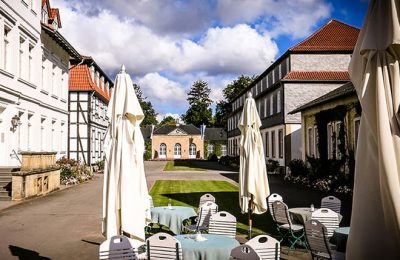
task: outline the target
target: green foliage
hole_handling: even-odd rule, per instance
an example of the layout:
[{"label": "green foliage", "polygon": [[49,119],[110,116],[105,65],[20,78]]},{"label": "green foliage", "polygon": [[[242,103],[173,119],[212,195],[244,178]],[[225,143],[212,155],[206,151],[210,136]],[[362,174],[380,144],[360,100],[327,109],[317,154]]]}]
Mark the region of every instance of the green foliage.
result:
[{"label": "green foliage", "polygon": [[240,162],[240,157],[238,156],[221,156],[219,160],[219,164],[220,164],[224,166],[238,167]]},{"label": "green foliage", "polygon": [[174,117],[170,116],[166,116],[168,117],[164,117],[164,118],[160,123],[160,125],[176,125],[177,121]]},{"label": "green foliage", "polygon": [[153,107],[152,103],[149,101],[147,101],[147,97],[144,97],[142,92],[140,86],[136,84],[133,84],[137,98],[138,98],[140,105],[143,111],[145,117],[141,124],[140,125],[141,127],[151,125],[157,125],[158,122],[156,118],[158,114]]},{"label": "green foliage", "polygon": [[202,168],[201,165],[197,164],[197,162],[193,160],[176,160],[172,161],[168,161],[165,166],[164,169],[164,171],[206,171],[206,169]]},{"label": "green foliage", "polygon": [[80,163],[78,160],[70,159],[66,157],[62,157],[55,163],[60,166],[60,180],[62,184],[75,184],[80,183],[92,178],[94,174],[90,171],[90,167]]},{"label": "green foliage", "polygon": [[210,161],[217,162],[218,160],[218,156],[214,153],[208,156],[208,161]]},{"label": "green foliage", "polygon": [[216,106],[215,121],[214,125],[218,127],[224,127],[224,129],[227,129],[227,123],[229,115],[231,112],[231,107],[229,103],[223,100],[221,100],[217,102]]},{"label": "green foliage", "polygon": [[309,174],[309,170],[306,164],[303,160],[299,159],[294,159],[289,162],[288,166],[290,170],[292,176],[308,176]]},{"label": "green foliage", "polygon": [[267,169],[268,173],[277,173],[277,172],[279,168],[279,162],[275,160],[269,159],[266,164]]},{"label": "green foliage", "polygon": [[150,160],[151,158],[151,140],[146,140],[145,143],[145,151],[143,156],[144,160]]},{"label": "green foliage", "polygon": [[199,81],[194,82],[191,88],[188,93],[188,97],[187,100],[189,104],[189,108],[183,116],[182,114],[182,120],[187,124],[192,124],[199,127],[203,123],[208,126],[211,126],[213,120],[212,115],[211,105],[212,101],[209,97],[211,90],[209,87],[207,82],[201,80],[197,80]]}]

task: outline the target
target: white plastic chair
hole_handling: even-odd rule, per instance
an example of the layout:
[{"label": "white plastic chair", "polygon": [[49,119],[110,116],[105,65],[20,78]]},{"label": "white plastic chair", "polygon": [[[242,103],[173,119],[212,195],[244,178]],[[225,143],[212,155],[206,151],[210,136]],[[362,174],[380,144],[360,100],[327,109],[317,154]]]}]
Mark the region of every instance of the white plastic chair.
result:
[{"label": "white plastic chair", "polygon": [[312,219],[305,222],[305,231],[306,237],[310,251],[311,251],[312,259],[319,259],[323,258],[328,259],[336,259],[334,260],[345,259],[344,254],[331,249],[330,245],[328,241],[327,233],[327,229],[319,220]]},{"label": "white plastic chair", "polygon": [[251,246],[252,245],[244,244],[239,246],[238,246],[233,249],[232,249],[229,260],[260,260],[261,258],[258,254]]},{"label": "white plastic chair", "polygon": [[321,199],[321,208],[328,208],[340,214],[341,210],[341,200],[333,196],[328,196]]},{"label": "white plastic chair", "polygon": [[108,259],[118,260],[119,259],[132,259],[136,260],[138,259],[138,255],[129,238],[124,236],[114,236],[109,239],[105,241],[100,245],[99,252],[99,259],[103,260]]},{"label": "white plastic chair", "polygon": [[223,235],[234,238],[236,237],[236,226],[237,222],[236,217],[229,213],[225,211],[221,211],[211,215],[208,233],[211,234]]},{"label": "white plastic chair", "polygon": [[211,215],[216,213],[217,211],[218,213],[218,205],[213,202],[209,201],[204,203],[200,209],[200,212],[198,218],[197,223],[189,225],[183,227],[183,229],[190,232],[203,231],[208,229],[210,219]]},{"label": "white plastic chair", "polygon": [[260,257],[261,260],[276,260],[280,259],[280,242],[276,239],[270,236],[266,235],[260,235],[255,237],[247,242],[246,241],[246,245],[250,245],[257,253]]},{"label": "white plastic chair", "polygon": [[146,240],[147,246],[147,259],[155,260],[174,259],[178,260],[182,259],[182,248],[180,242],[172,236],[166,233],[160,232],[150,237]]},{"label": "white plastic chair", "polygon": [[329,238],[333,235],[335,228],[336,230],[339,226],[339,217],[338,213],[337,213],[332,210],[328,208],[322,208],[317,210],[316,210],[312,213],[311,218],[311,219],[315,219],[322,223],[326,228],[327,230],[327,235]]},{"label": "white plastic chair", "polygon": [[271,195],[267,197],[268,208],[271,215],[273,219],[274,220],[275,220],[273,215],[272,208],[272,203],[276,201],[283,201],[282,195],[281,197],[280,195],[276,193],[271,193],[273,194],[269,194]]},{"label": "white plastic chair", "polygon": [[199,206],[198,208],[200,209],[203,204],[208,201],[214,202],[215,204],[215,200],[216,201],[214,196],[208,193],[206,194],[205,194],[200,197]]}]

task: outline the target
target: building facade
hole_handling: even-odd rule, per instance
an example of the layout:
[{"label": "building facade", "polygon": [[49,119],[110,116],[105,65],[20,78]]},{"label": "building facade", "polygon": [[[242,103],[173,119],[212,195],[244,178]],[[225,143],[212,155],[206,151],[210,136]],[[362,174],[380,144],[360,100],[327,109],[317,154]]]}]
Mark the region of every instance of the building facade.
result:
[{"label": "building facade", "polygon": [[204,143],[205,150],[205,154],[204,158],[209,158],[214,154],[218,156],[218,157],[227,155],[227,132],[222,128],[206,128],[205,130]]},{"label": "building facade", "polygon": [[349,81],[349,76],[347,71],[353,49],[358,37],[359,29],[335,20],[331,20],[317,31],[300,43],[292,47],[269,67],[258,77],[241,93],[231,102],[232,112],[228,120],[228,155],[233,156],[239,155],[240,132],[237,126],[239,121],[247,92],[251,92],[255,100],[262,123],[261,131],[266,159],[277,160],[281,166],[286,166],[291,160],[302,156],[302,145],[301,140],[302,134],[300,113],[288,114],[294,109],[335,89]]},{"label": "building facade", "polygon": [[68,158],[78,160],[89,165],[94,164],[102,160],[103,148],[103,144],[108,125],[107,108],[113,86],[113,82],[91,57],[84,56],[82,61],[78,60],[71,60],[71,65],[69,87],[69,99]]},{"label": "building facade", "polygon": [[302,145],[304,148],[302,154],[302,159],[305,160],[310,157],[317,158],[322,158],[325,160],[332,160],[330,159],[340,160],[344,155],[353,157],[357,146],[358,132],[360,124],[361,112],[361,106],[358,99],[357,94],[352,83],[350,82],[294,110],[291,114],[301,112],[302,130]]},{"label": "building facade", "polygon": [[57,30],[61,25],[58,9],[51,8],[48,1],[37,1],[33,0],[11,1],[0,0],[0,7],[0,141],[0,166],[15,167],[20,167],[20,153],[24,151],[38,152],[43,151],[57,153],[57,158],[66,155],[67,145],[68,104],[68,72],[70,56],[79,59],[80,55]]}]

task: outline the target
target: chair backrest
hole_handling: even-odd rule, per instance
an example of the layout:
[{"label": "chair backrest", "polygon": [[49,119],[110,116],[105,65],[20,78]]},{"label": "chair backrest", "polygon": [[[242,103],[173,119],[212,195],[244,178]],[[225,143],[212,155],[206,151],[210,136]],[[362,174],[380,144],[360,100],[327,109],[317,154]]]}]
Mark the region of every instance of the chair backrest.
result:
[{"label": "chair backrest", "polygon": [[327,230],[327,235],[328,237],[332,237],[334,230],[338,228],[339,226],[339,215],[335,212],[330,209],[326,208],[322,208],[313,212],[311,216],[311,219],[315,219],[322,223],[326,228]]},{"label": "chair backrest", "polygon": [[121,259],[137,259],[137,254],[128,237],[123,236],[114,236],[109,239],[105,241],[100,245],[99,252],[99,259],[103,260],[104,259],[116,259],[114,260]]},{"label": "chair backrest", "polygon": [[340,214],[341,210],[341,200],[333,196],[328,196],[321,199],[321,208],[328,208]]},{"label": "chair backrest", "polygon": [[208,193],[203,195],[200,197],[199,206],[199,210],[203,204],[208,201],[214,202],[216,201],[214,196]]},{"label": "chair backrest", "polygon": [[313,219],[306,221],[304,224],[306,237],[310,250],[313,255],[321,256],[325,256],[325,258],[330,258],[332,257],[332,253],[331,253],[327,236],[327,230],[325,226],[319,221],[314,219]]},{"label": "chair backrest", "polygon": [[149,197],[150,208],[153,208],[154,206],[153,200],[151,195],[147,196]]},{"label": "chair backrest", "polygon": [[161,232],[156,234],[155,234],[150,237],[146,240],[147,246],[147,259],[155,260],[164,259],[182,259],[182,248],[180,242],[170,235],[166,233]]},{"label": "chair backrest", "polygon": [[234,238],[236,237],[236,226],[237,222],[236,217],[229,213],[225,211],[221,211],[211,215],[210,220],[208,233],[211,234],[223,235],[228,236]]},{"label": "chair backrest", "polygon": [[269,194],[271,195],[267,197],[268,208],[271,215],[274,220],[274,218],[272,210],[272,203],[276,201],[283,201],[282,195],[281,197],[280,195],[276,193],[271,193],[273,194]]},{"label": "chair backrest", "polygon": [[270,236],[266,235],[260,235],[255,237],[247,242],[246,241],[246,245],[249,245],[255,250],[262,260],[276,260],[280,259],[280,242],[274,238]]},{"label": "chair backrest", "polygon": [[207,202],[205,202],[200,209],[199,217],[198,226],[202,226],[206,227],[209,226],[209,223],[211,215],[217,213],[218,211],[218,206],[216,203],[209,201]]},{"label": "chair backrest", "polygon": [[230,256],[230,259],[235,260],[261,260],[261,258],[258,254],[251,246],[252,245],[243,244],[232,249]]},{"label": "chair backrest", "polygon": [[287,224],[291,225],[291,221],[289,216],[288,209],[287,205],[284,202],[280,201],[276,201],[272,203],[273,215],[275,221],[279,224]]}]

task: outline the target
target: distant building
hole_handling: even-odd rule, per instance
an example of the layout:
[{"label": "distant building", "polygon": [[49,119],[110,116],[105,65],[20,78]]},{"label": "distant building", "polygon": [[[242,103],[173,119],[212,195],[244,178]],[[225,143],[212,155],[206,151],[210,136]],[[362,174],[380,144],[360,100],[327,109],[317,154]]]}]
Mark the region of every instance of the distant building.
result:
[{"label": "distant building", "polygon": [[[214,153],[221,155],[226,152],[227,142],[227,136],[225,131],[221,128],[206,128],[204,137],[202,138],[200,129],[190,124],[188,125],[164,125],[154,129],[152,136],[151,133],[151,127],[142,128],[142,133],[144,134],[144,138],[148,140],[151,138],[152,146],[151,144],[152,159],[163,159],[167,160],[180,159],[203,159]],[[205,145],[207,146],[205,150]]]},{"label": "distant building", "polygon": [[361,115],[361,106],[358,99],[356,91],[352,83],[350,82],[290,112],[292,114],[301,112],[302,132],[302,145],[303,149],[302,158],[304,160],[309,157],[328,159],[341,159],[344,152],[347,155],[353,156],[356,149]]},{"label": "distant building", "polygon": [[228,120],[228,154],[232,156],[239,155],[240,132],[237,127],[247,92],[251,92],[255,100],[262,123],[261,131],[266,159],[277,160],[281,166],[286,166],[293,158],[301,158],[302,154],[301,138],[302,134],[300,114],[288,114],[294,109],[335,89],[349,81],[348,67],[355,44],[360,30],[336,20],[331,20],[310,36],[298,44],[290,48],[270,66],[241,93],[231,103],[233,111]]},{"label": "distant building", "polygon": [[15,167],[20,167],[20,153],[25,151],[34,152],[56,152],[57,158],[66,155],[67,147],[68,100],[68,71],[70,58],[80,59],[80,55],[57,30],[62,26],[58,9],[51,8],[48,0],[38,1],[29,1],[0,1],[0,137],[0,166]]},{"label": "distant building", "polygon": [[108,127],[107,108],[111,94],[111,90],[113,86],[113,82],[91,57],[83,56],[83,60],[71,60],[71,65],[69,87],[69,125],[68,158],[74,159],[78,159],[83,163],[90,165],[99,162],[102,158],[104,138]]}]

